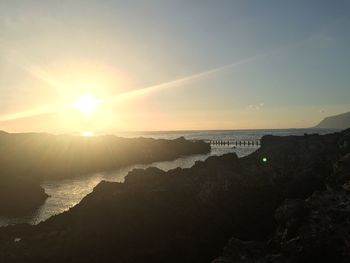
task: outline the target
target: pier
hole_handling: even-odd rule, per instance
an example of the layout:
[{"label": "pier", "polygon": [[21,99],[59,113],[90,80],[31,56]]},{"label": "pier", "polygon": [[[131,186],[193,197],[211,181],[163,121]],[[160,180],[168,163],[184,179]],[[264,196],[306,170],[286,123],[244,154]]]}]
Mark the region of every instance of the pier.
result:
[{"label": "pier", "polygon": [[234,147],[232,146],[239,147],[260,147],[260,140],[258,139],[254,140],[209,140],[205,142],[210,143],[211,146],[219,146]]}]

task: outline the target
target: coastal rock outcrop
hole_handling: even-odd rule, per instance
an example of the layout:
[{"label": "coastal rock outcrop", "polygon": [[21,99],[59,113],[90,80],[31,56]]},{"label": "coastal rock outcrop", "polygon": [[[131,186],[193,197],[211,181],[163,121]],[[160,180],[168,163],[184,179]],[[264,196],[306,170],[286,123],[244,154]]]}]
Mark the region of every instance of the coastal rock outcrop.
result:
[{"label": "coastal rock outcrop", "polygon": [[343,155],[339,160],[334,163],[333,170],[325,182],[327,189],[323,191],[316,191],[309,197],[305,199],[286,199],[280,207],[275,210],[275,217],[277,224],[276,230],[264,241],[254,241],[244,242],[233,237],[226,245],[222,256],[213,261],[213,263],[253,263],[257,262],[266,263],[270,262],[281,263],[314,262],[338,262],[342,263],[349,262],[350,258],[350,157],[349,150],[343,147],[344,142],[349,142],[349,130],[343,132],[343,135],[338,142]]},{"label": "coastal rock outcrop", "polygon": [[0,215],[26,213],[41,205],[47,196],[39,184],[43,180],[71,177],[99,171],[106,171],[137,163],[148,163],[175,159],[185,155],[198,154],[204,154],[210,152],[210,145],[202,141],[189,141],[182,137],[174,140],[159,140],[143,138],[126,139],[113,136],[99,136],[88,138],[80,136],[56,135],[31,133],[21,134],[12,134],[0,131]]},{"label": "coastal rock outcrop", "polygon": [[40,133],[23,133],[13,134],[12,133],[0,133],[0,176],[8,176],[33,177],[44,179],[53,179],[70,177],[95,172],[113,170],[128,165],[139,163],[150,163],[158,161],[172,160],[186,155],[195,154],[204,154],[210,152],[210,145],[202,141],[189,141],[182,137],[177,139],[170,140],[145,138],[123,138],[110,135],[88,137],[64,135],[55,135]]},{"label": "coastal rock outcrop", "polygon": [[[310,262],[311,257],[319,261],[333,257],[340,262],[350,259],[347,254],[349,237],[348,206],[348,193],[345,188],[348,163],[346,157],[349,152],[344,143],[350,141],[349,131],[321,136],[315,135],[282,137],[266,136],[262,139],[262,147],[247,157],[239,158],[234,154],[229,154],[219,157],[213,156],[202,162],[197,162],[192,168],[184,169],[179,168],[165,172],[156,168],[132,171],[127,176],[124,183],[102,182],[75,207],[36,226],[22,226],[6,228],[0,228],[0,253],[2,262],[58,262],[196,262]],[[322,249],[322,253],[315,255],[317,249]],[[16,238],[20,238],[21,242],[12,242]],[[341,182],[342,188],[337,187]]]}]

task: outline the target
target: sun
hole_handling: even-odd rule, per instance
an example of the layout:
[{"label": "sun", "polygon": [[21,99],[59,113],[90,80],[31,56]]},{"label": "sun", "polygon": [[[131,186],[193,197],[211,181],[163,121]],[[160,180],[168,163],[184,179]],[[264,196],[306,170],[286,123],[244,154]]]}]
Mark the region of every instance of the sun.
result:
[{"label": "sun", "polygon": [[81,135],[85,137],[90,137],[94,136],[94,133],[90,131],[84,131],[86,132],[82,132]]},{"label": "sun", "polygon": [[90,95],[83,95],[79,97],[75,100],[74,107],[80,111],[82,113],[87,114],[91,113],[95,111],[98,105],[98,101]]}]

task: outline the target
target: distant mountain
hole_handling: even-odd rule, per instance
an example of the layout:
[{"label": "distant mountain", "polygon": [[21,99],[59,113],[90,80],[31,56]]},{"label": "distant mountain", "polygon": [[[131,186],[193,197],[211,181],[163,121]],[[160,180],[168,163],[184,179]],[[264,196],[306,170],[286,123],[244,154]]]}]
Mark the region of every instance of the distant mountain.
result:
[{"label": "distant mountain", "polygon": [[327,117],[324,119],[316,126],[313,128],[318,128],[341,129],[345,129],[350,127],[350,112],[346,112],[348,113],[345,113],[337,115]]}]

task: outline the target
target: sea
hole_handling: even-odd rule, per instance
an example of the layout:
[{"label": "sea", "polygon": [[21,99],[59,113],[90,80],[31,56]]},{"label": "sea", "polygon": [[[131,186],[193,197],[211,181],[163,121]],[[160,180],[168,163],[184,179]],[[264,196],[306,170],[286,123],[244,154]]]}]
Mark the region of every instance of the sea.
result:
[{"label": "sea", "polygon": [[[193,166],[196,161],[203,161],[209,157],[215,155],[219,156],[228,153],[235,153],[240,157],[248,155],[257,150],[259,146],[255,145],[243,145],[239,146],[227,145],[212,145],[210,153],[185,156],[179,158],[171,161],[156,162],[148,164],[135,164],[112,171],[88,174],[70,179],[51,180],[42,182],[42,186],[50,197],[37,209],[31,213],[23,216],[0,217],[0,226],[4,226],[22,223],[36,224],[58,214],[68,210],[77,204],[87,195],[92,192],[94,187],[102,180],[116,182],[123,182],[125,176],[133,169],[144,169],[152,166],[167,171],[178,167],[187,168]],[[220,141],[254,141],[259,140],[262,136],[267,135],[285,136],[292,135],[300,136],[306,134],[326,134],[339,131],[332,129],[261,129],[259,130],[215,130],[193,131],[166,131],[144,132],[124,132],[116,133],[117,136],[131,138],[137,138],[142,137],[160,139],[173,139],[183,137],[190,140]]]}]

